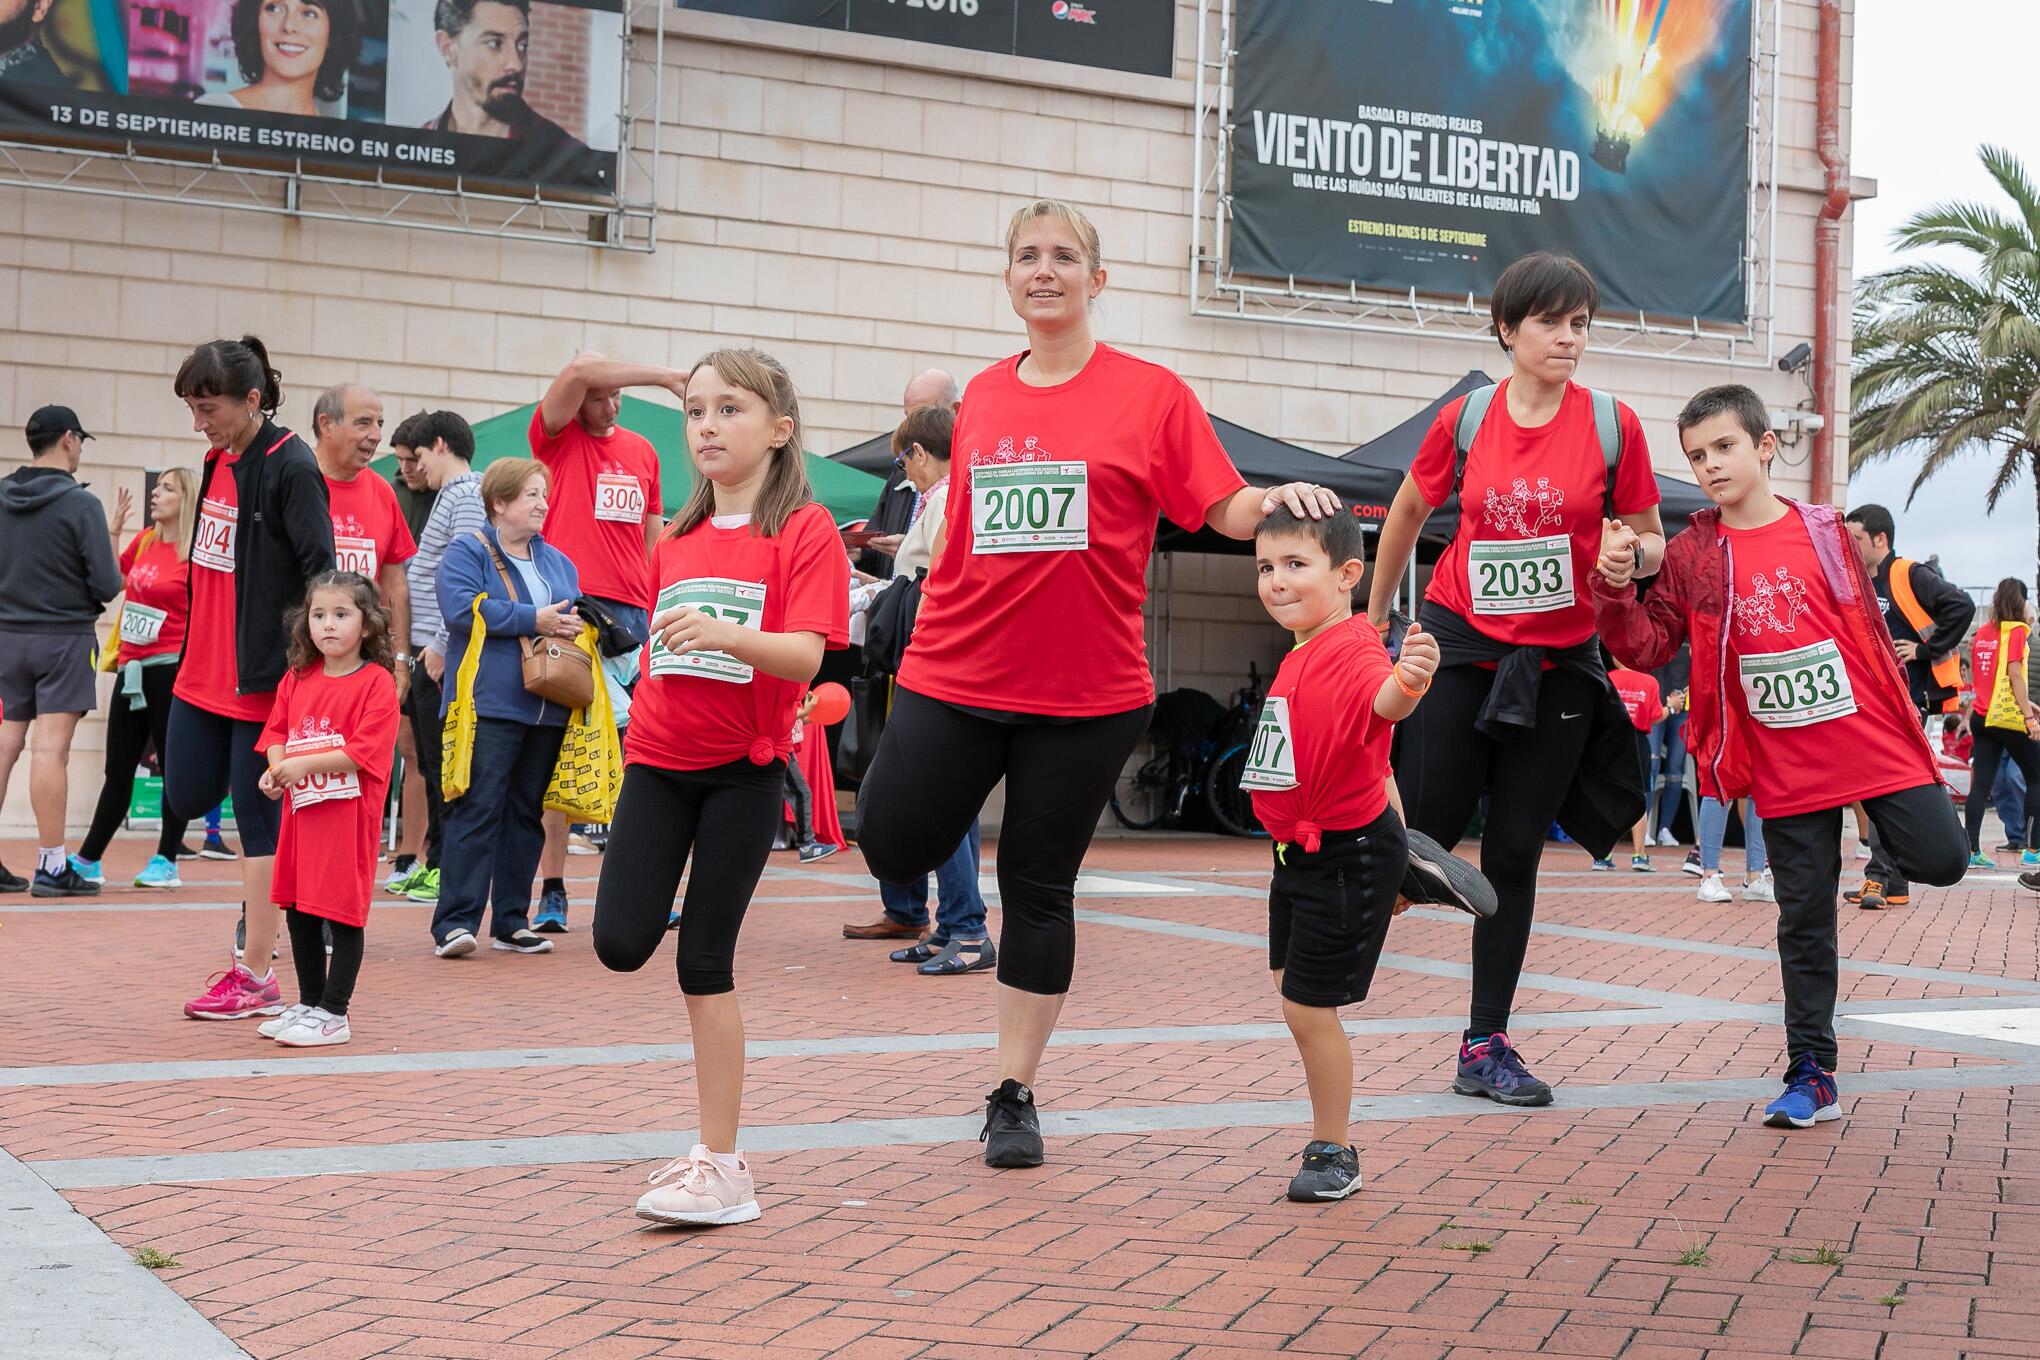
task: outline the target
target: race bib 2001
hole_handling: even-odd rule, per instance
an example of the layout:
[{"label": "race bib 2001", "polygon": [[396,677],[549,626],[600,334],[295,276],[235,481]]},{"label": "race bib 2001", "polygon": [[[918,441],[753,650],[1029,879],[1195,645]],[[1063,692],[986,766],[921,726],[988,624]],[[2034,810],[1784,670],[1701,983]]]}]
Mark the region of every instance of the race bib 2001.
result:
[{"label": "race bib 2001", "polygon": [[[767,589],[763,583],[726,578],[697,578],[671,583],[658,593],[654,616],[682,605],[708,615],[754,630],[761,629]],[[676,654],[665,647],[662,633],[655,628],[651,636],[649,673],[654,676],[688,675],[734,683],[749,683],[755,674],[751,666],[723,653],[710,651]]]},{"label": "race bib 2001", "polygon": [[1857,711],[1849,674],[1834,640],[1825,640],[1786,652],[1746,655],[1738,657],[1739,676],[1752,718],[1771,728],[1798,728],[1845,717]]},{"label": "race bib 2001", "polygon": [[129,601],[124,603],[119,621],[119,636],[122,643],[137,646],[151,645],[158,641],[167,617],[166,611]]},{"label": "race bib 2001", "polygon": [[238,508],[207,497],[203,502],[195,527],[190,559],[192,564],[227,573],[235,571],[235,538],[237,526]]},{"label": "race bib 2001", "polygon": [[642,525],[646,512],[646,497],[642,484],[635,476],[617,473],[600,473],[596,478],[594,516],[599,521]]},{"label": "race bib 2001", "polygon": [[1552,611],[1571,607],[1575,601],[1571,538],[1562,534],[1527,540],[1473,541],[1469,546],[1467,568],[1473,613],[1479,614],[1511,614]]},{"label": "race bib 2001", "polygon": [[978,466],[970,471],[972,552],[982,554],[1083,550],[1088,548],[1087,466],[1081,462],[1034,462]]},{"label": "race bib 2001", "polygon": [[[311,774],[295,782],[289,790],[293,810],[298,812],[322,802],[360,798],[361,790],[356,771]],[[334,733],[325,733],[314,736],[295,738],[285,743],[286,757],[339,749],[344,746],[344,737]]]},{"label": "race bib 2001", "polygon": [[1294,752],[1286,698],[1268,697],[1259,717],[1240,786],[1245,790],[1284,791],[1297,787]]}]

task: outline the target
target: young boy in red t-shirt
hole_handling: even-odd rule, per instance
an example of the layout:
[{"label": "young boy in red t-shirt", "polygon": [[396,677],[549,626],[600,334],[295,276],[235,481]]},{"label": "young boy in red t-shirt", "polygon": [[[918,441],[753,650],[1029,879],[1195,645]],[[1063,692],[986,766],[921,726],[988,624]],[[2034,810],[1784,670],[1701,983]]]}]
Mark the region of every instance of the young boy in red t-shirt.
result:
[{"label": "young boy in red t-shirt", "polygon": [[1907,878],[1943,886],[1961,879],[1968,847],[1916,713],[1872,584],[1835,507],[1784,500],[1771,490],[1768,467],[1777,447],[1764,402],[1747,386],[1707,388],[1689,401],[1676,424],[1699,485],[1718,508],[1700,512],[1668,546],[1663,566],[1642,603],[1633,588],[1635,535],[1619,523],[1607,521],[1592,591],[1598,628],[1610,649],[1640,670],[1661,666],[1691,637],[1694,663],[1687,735],[1703,793],[1724,802],[1749,795],[1761,815],[1776,880],[1788,1063],[1783,1094],[1764,1111],[1767,1125],[1802,1128],[1839,1117],[1833,1018],[1838,984],[1836,913],[1843,811],[1859,800]]}]

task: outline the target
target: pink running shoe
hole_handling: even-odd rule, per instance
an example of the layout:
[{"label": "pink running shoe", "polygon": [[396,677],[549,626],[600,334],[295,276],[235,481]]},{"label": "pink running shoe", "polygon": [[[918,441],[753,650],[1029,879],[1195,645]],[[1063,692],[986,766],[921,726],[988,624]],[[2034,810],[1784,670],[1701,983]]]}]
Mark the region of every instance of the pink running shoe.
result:
[{"label": "pink running shoe", "polygon": [[236,964],[232,969],[211,979],[209,990],[202,996],[185,1004],[184,1011],[187,1017],[202,1020],[233,1020],[256,1016],[280,1015],[284,1008],[277,979],[272,975],[266,979],[258,979],[244,965]]},{"label": "pink running shoe", "polygon": [[751,1173],[744,1161],[734,1173],[721,1167],[705,1147],[697,1144],[688,1157],[676,1159],[649,1177],[656,1188],[645,1193],[634,1206],[637,1216],[659,1223],[711,1226],[748,1222],[761,1216]]}]

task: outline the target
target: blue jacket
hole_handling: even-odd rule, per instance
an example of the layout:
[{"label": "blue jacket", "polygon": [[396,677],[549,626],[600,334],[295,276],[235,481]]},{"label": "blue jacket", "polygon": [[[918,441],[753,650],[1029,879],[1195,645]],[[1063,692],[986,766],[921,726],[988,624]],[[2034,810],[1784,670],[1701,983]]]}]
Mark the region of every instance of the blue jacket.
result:
[{"label": "blue jacket", "polygon": [[[476,594],[486,596],[480,612],[487,632],[473,694],[478,716],[535,725],[564,727],[570,710],[543,700],[523,689],[523,649],[519,639],[535,636],[537,610],[544,605],[575,601],[580,594],[577,568],[568,557],[536,535],[529,543],[531,562],[550,590],[550,600],[525,601],[523,580],[506,555],[504,564],[518,593],[508,591],[488,549],[470,533],[451,541],[436,573],[436,592],[450,641],[443,687],[442,714],[451,703],[460,666],[469,645],[473,626],[472,607]],[[497,532],[492,525],[482,531],[500,552]]]}]

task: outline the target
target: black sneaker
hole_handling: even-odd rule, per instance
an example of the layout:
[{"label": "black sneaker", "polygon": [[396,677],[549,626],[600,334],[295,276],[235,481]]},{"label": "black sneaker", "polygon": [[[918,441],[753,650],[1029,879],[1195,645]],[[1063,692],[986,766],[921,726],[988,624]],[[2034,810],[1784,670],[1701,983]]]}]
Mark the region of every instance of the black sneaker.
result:
[{"label": "black sneaker", "polygon": [[1314,1140],[1307,1144],[1302,1156],[1302,1166],[1291,1180],[1287,1193],[1288,1199],[1295,1202],[1311,1202],[1342,1199],[1360,1189],[1362,1182],[1355,1149],[1325,1140]]},{"label": "black sneaker", "polygon": [[2019,884],[2031,891],[2040,892],[2040,872],[2026,872],[2017,876]]},{"label": "black sneaker", "polygon": [[30,889],[32,896],[40,898],[93,896],[99,894],[100,886],[84,878],[68,861],[59,874],[52,875],[38,867]]},{"label": "black sneaker", "polygon": [[1038,1117],[1031,1089],[1010,1077],[987,1097],[986,1124],[979,1138],[985,1145],[984,1160],[988,1166],[996,1168],[1020,1168],[1041,1166],[1044,1155]]},{"label": "black sneaker", "polygon": [[1493,917],[1498,907],[1496,893],[1485,877],[1468,862],[1446,850],[1434,840],[1420,831],[1407,829],[1408,861],[1400,894],[1412,903],[1450,906],[1479,918]]},{"label": "black sneaker", "polygon": [[8,871],[3,864],[0,864],[0,893],[17,893],[29,891],[30,887],[29,880]]}]

